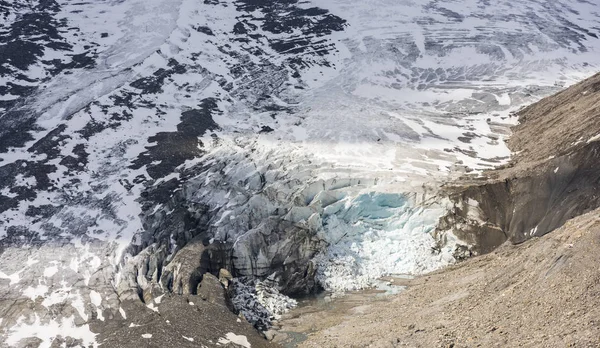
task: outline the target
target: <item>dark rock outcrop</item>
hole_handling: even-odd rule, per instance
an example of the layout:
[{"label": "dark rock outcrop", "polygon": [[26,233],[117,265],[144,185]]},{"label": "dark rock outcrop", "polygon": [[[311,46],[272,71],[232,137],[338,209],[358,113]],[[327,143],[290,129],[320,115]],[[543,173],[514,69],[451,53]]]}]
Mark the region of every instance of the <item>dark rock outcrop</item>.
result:
[{"label": "dark rock outcrop", "polygon": [[472,245],[477,253],[488,253],[506,241],[513,243],[521,243],[532,237],[539,237],[563,225],[567,220],[600,207],[600,142],[592,142],[570,154],[555,158],[545,163],[545,170],[496,182],[468,186],[451,195],[454,206],[451,212],[442,219],[438,229],[443,230],[452,229],[460,239]]}]

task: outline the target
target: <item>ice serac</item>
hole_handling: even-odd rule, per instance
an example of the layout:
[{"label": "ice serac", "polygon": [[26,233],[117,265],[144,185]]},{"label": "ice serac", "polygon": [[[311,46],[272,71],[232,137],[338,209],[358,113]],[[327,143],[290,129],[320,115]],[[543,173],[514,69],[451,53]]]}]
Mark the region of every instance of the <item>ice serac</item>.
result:
[{"label": "ice serac", "polygon": [[[4,261],[0,267],[0,316],[4,340],[15,346],[60,340],[111,346],[116,338],[103,336],[116,325],[132,342],[142,339],[163,346],[173,337],[157,324],[166,302],[177,310],[197,308],[198,285],[225,270],[240,280],[239,292],[227,289],[233,303],[251,321],[251,307],[266,324],[276,312],[293,304],[284,295],[305,294],[321,287],[336,290],[360,288],[384,273],[428,271],[452,261],[452,247],[439,248],[432,237],[437,219],[452,202],[439,198],[439,184],[468,172],[477,177],[482,171],[508,161],[511,151],[503,143],[517,118],[510,113],[594,72],[600,64],[597,4],[572,0],[489,2],[465,0],[442,4],[438,1],[245,1],[147,0],[76,2],[64,0],[0,0],[0,225],[0,250]],[[233,325],[228,332],[204,333],[205,345],[241,335]],[[193,345],[184,320],[170,320],[181,334],[176,344]],[[144,332],[127,314],[152,321],[155,332]],[[74,326],[81,328],[70,337],[47,336],[49,328],[63,333]],[[204,300],[211,313],[221,313],[224,306]],[[260,343],[243,331],[254,347]]]}]

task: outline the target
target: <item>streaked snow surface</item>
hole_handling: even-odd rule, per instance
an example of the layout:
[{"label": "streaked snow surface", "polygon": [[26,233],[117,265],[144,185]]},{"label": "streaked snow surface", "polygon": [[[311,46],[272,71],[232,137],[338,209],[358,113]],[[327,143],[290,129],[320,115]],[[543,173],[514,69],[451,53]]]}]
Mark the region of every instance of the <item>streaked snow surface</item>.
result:
[{"label": "streaked snow surface", "polygon": [[[465,172],[475,174],[507,160],[510,154],[503,141],[515,119],[510,112],[596,72],[600,65],[600,4],[575,0],[457,0],[285,1],[254,1],[140,0],[83,2],[60,0],[52,13],[58,33],[47,41],[15,31],[16,23],[33,9],[23,0],[3,14],[0,30],[10,39],[0,41],[0,50],[11,43],[9,34],[40,47],[26,66],[5,59],[0,76],[2,200],[0,235],[6,248],[26,248],[34,259],[41,244],[58,242],[72,246],[62,254],[40,256],[44,263],[39,284],[19,282],[25,274],[35,274],[32,265],[0,265],[0,277],[14,293],[33,299],[44,295],[45,301],[70,303],[85,322],[90,310],[79,304],[90,298],[96,308],[102,303],[102,292],[66,291],[59,277],[74,277],[89,285],[98,270],[114,274],[128,245],[143,240],[141,193],[146,189],[174,179],[177,192],[193,181],[194,197],[211,206],[211,223],[216,237],[243,242],[242,215],[275,203],[261,200],[253,186],[263,176],[279,203],[303,195],[309,204],[319,194],[319,209],[311,213],[301,209],[289,219],[314,226],[330,245],[319,257],[319,280],[330,290],[359,288],[386,273],[416,273],[429,271],[452,261],[448,251],[432,256],[432,232],[445,204],[417,198],[424,190]],[[33,334],[48,342],[50,329],[57,333],[73,329],[69,318],[43,322],[33,316],[9,329],[8,343]],[[214,122],[201,131],[184,122],[188,111],[208,113]],[[201,143],[185,151],[177,140],[201,136]],[[192,178],[180,177],[184,169],[200,165],[205,169]],[[72,334],[87,343],[94,339],[83,326]],[[85,54],[90,61],[75,64],[75,54]],[[256,193],[257,200],[235,200]]]}]

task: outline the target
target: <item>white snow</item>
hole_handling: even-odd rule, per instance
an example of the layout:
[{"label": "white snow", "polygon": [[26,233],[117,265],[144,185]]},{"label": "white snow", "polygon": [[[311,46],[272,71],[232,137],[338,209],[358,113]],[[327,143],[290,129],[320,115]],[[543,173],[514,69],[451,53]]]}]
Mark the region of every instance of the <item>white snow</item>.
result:
[{"label": "white snow", "polygon": [[46,267],[43,273],[43,276],[49,278],[51,277],[58,272],[58,267],[56,266],[49,266],[51,267]]},{"label": "white snow", "polygon": [[97,292],[91,289],[89,297],[90,295],[91,304],[95,306],[97,310],[98,319],[102,321],[104,321],[103,311],[101,307],[102,301],[102,296]]},{"label": "white snow", "polygon": [[251,344],[248,341],[246,336],[242,335],[237,335],[231,332],[230,332],[226,334],[224,338],[219,338],[219,339],[217,343],[223,345],[231,343],[247,348],[251,348]]},{"label": "white snow", "polygon": [[98,347],[95,337],[97,335],[90,331],[89,325],[74,325],[74,316],[68,317],[64,317],[59,320],[51,320],[43,323],[36,313],[32,321],[21,317],[16,325],[10,328],[6,336],[6,344],[14,347],[18,345],[21,340],[28,338],[37,338],[41,341],[38,348],[50,348],[55,338],[60,336],[64,338],[70,337],[76,340],[81,340],[82,345],[88,347]]},{"label": "white snow", "polygon": [[151,304],[147,304],[146,307],[158,313],[159,313],[158,307],[155,306],[154,303],[149,303]]},{"label": "white snow", "polygon": [[0,271],[0,279],[9,279],[10,281],[9,285],[13,285],[19,283],[20,279],[20,274],[22,271],[23,270],[16,272],[9,275],[5,274],[4,272]]},{"label": "white snow", "polygon": [[535,234],[537,232],[538,226],[536,226],[530,230],[529,235],[531,236]]},{"label": "white snow", "polygon": [[600,140],[600,134],[597,135],[592,137],[588,139],[587,143],[590,143],[595,141]]},{"label": "white snow", "polygon": [[140,335],[143,337],[141,338],[148,339],[152,338],[152,336],[154,335],[148,333]]},{"label": "white snow", "polygon": [[39,297],[44,297],[48,291],[49,290],[48,286],[40,284],[41,285],[39,285],[35,287],[30,286],[26,288],[23,292],[23,295],[30,298],[33,302],[34,301]]},{"label": "white snow", "polygon": [[26,265],[30,267],[31,266],[37,263],[39,263],[39,260],[32,258],[33,257],[28,257],[28,259],[26,263]]}]

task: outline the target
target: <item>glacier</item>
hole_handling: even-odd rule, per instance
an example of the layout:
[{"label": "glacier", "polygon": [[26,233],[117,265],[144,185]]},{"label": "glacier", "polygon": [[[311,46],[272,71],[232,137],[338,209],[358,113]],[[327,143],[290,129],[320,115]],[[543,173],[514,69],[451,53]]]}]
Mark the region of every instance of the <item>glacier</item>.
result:
[{"label": "glacier", "polygon": [[[462,243],[455,239],[440,247],[432,234],[448,203],[437,193],[441,184],[463,175],[479,176],[482,171],[507,162],[511,156],[503,141],[516,121],[513,111],[597,72],[600,62],[599,4],[572,0],[548,1],[421,0],[403,1],[378,0],[275,1],[109,0],[92,2],[20,0],[0,3],[0,177],[1,325],[9,345],[28,335],[50,342],[43,328],[78,327],[77,336],[86,342],[94,341],[92,330],[106,318],[124,318],[119,309],[124,301],[139,300],[142,292],[194,293],[198,270],[216,273],[220,267],[232,269],[236,276],[256,279],[289,296],[303,295],[323,288],[334,291],[363,288],[385,274],[427,272],[453,262],[453,247]],[[188,259],[184,254],[204,256],[202,261]]]},{"label": "glacier", "polygon": [[438,202],[415,202],[414,197],[400,194],[378,193],[370,192],[340,204],[329,212],[325,212],[321,238],[326,241],[328,246],[322,255],[317,256],[317,279],[326,290],[336,292],[362,289],[373,285],[374,281],[385,275],[396,274],[423,274],[453,262],[453,244],[449,243],[444,246],[444,250],[435,250],[436,244],[433,235],[438,219],[448,209]]}]

